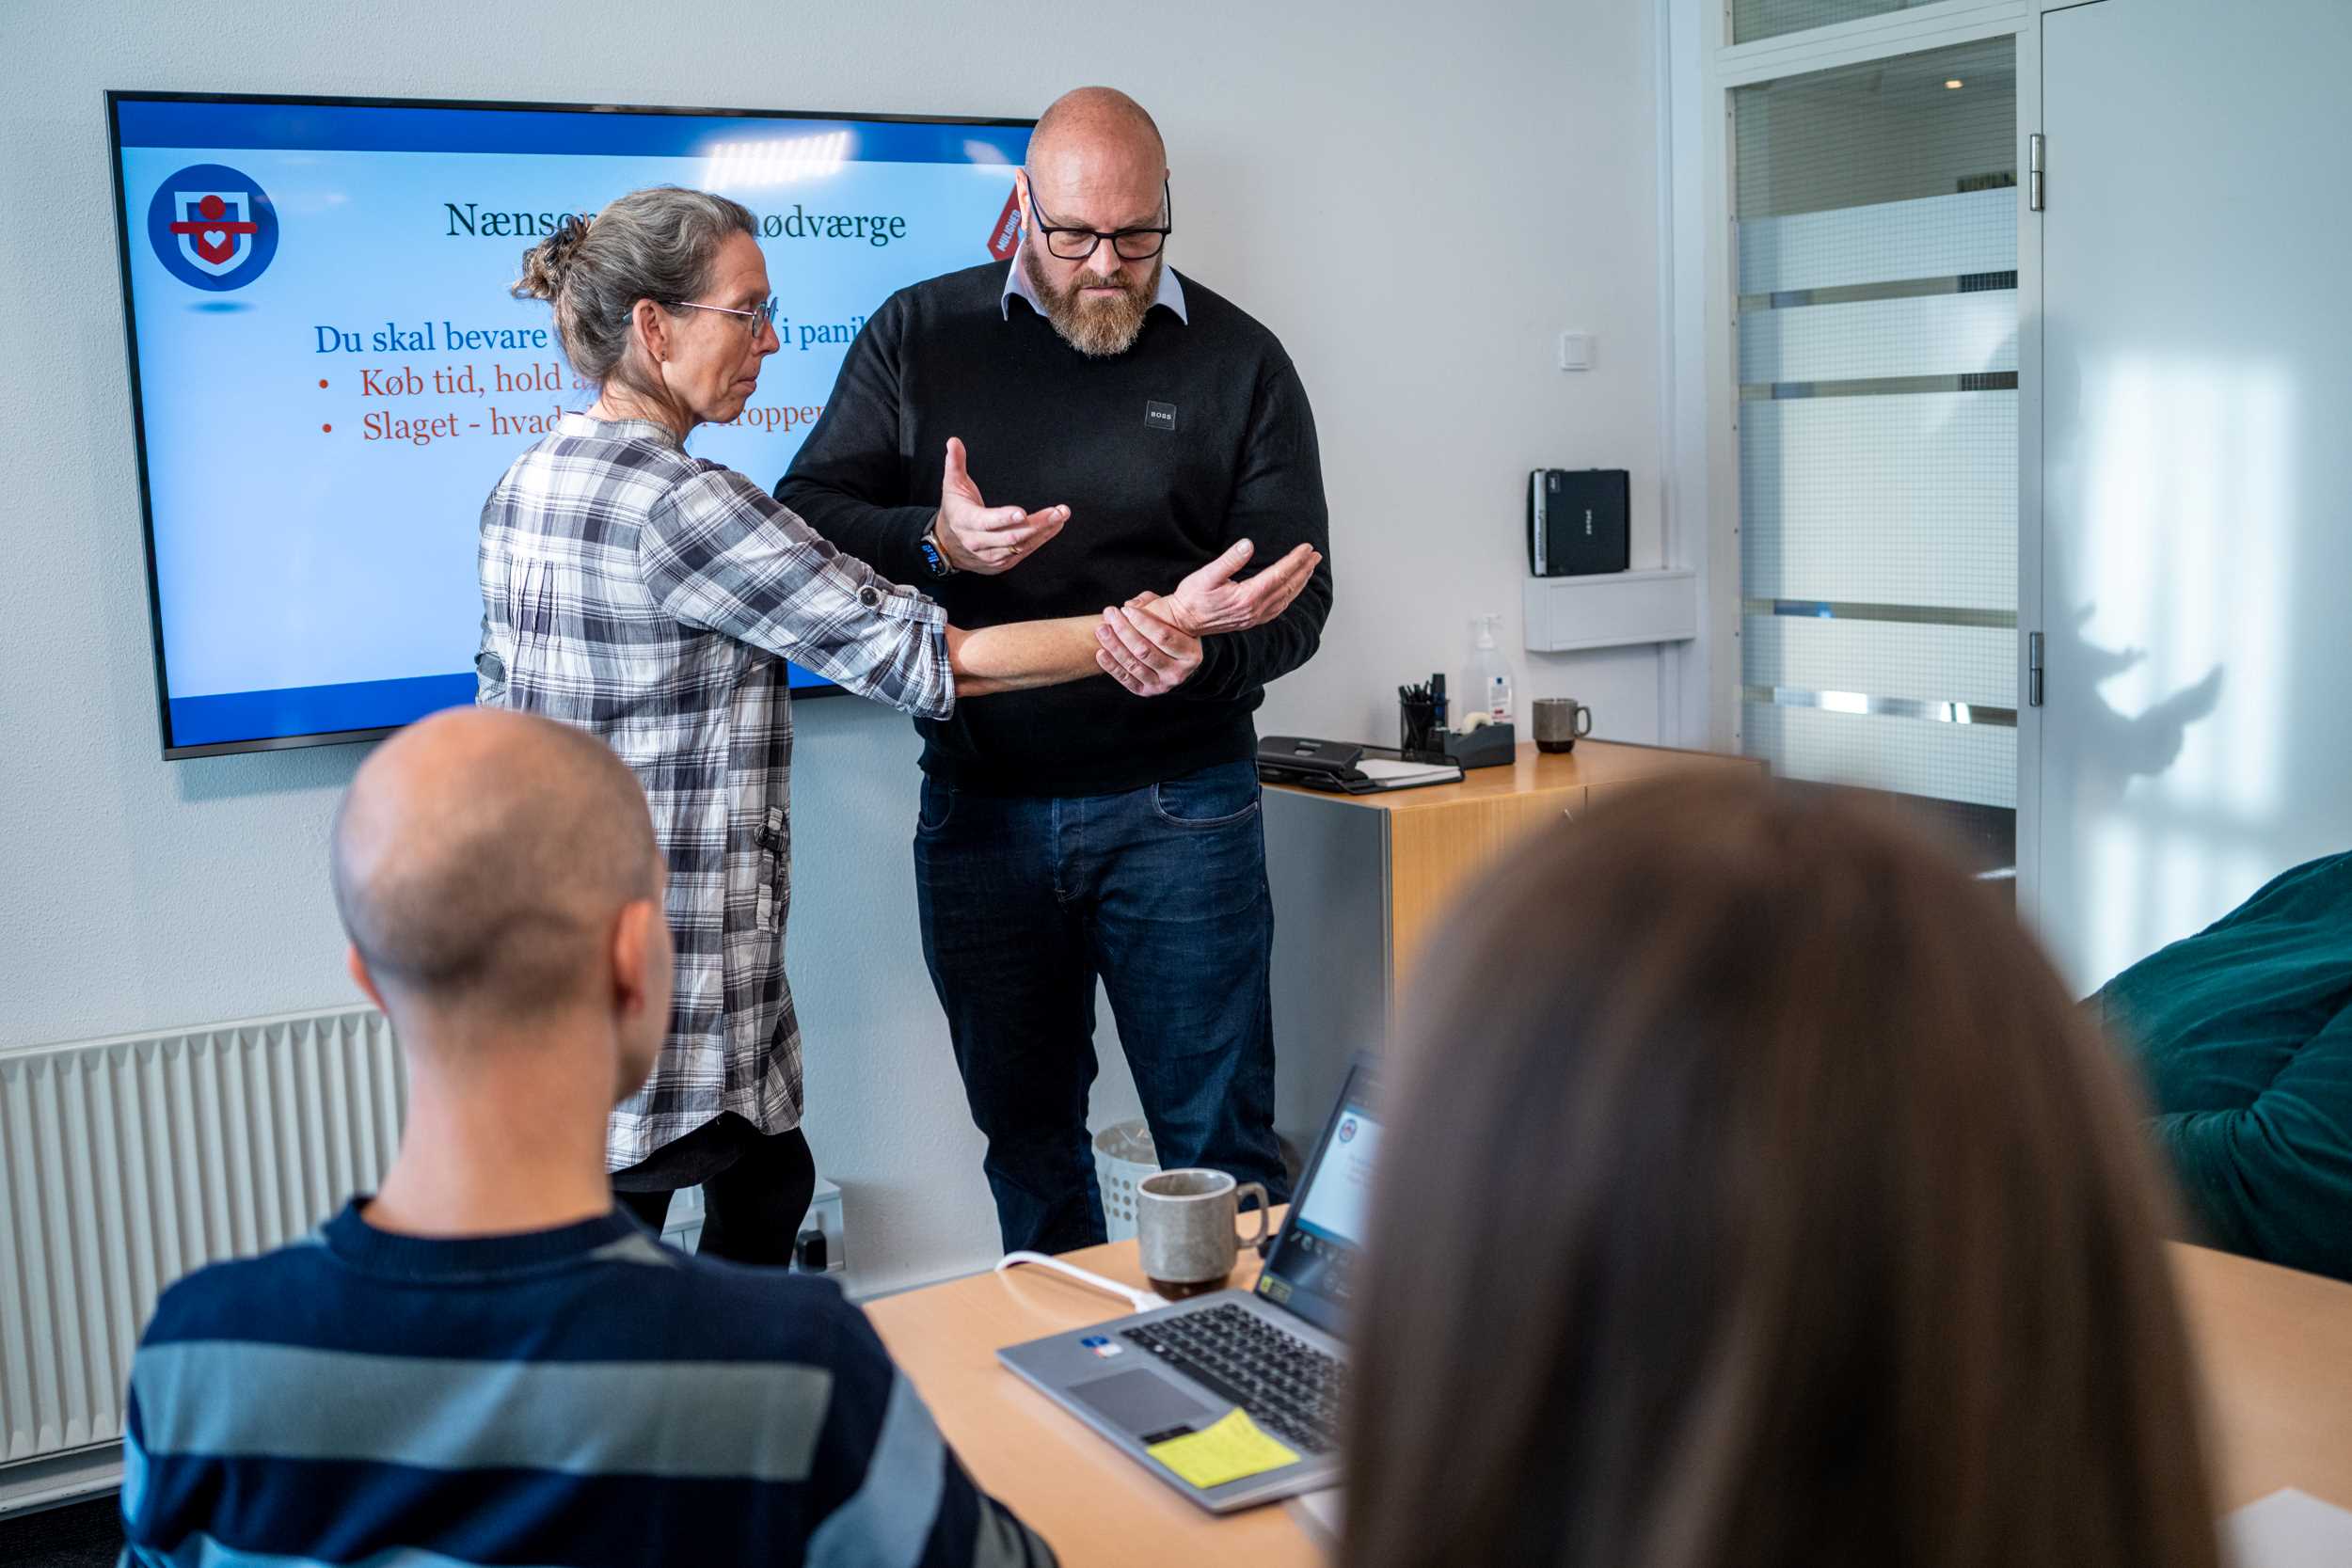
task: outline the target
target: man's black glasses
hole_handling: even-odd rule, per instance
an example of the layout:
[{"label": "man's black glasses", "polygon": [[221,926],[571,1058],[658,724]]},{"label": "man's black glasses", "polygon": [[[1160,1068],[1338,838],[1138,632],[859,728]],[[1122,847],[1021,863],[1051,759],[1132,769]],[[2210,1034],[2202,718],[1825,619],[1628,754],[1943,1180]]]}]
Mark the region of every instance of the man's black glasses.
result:
[{"label": "man's black glasses", "polygon": [[1105,231],[1053,224],[1037,204],[1032,184],[1030,192],[1030,210],[1051,255],[1069,261],[1089,260],[1102,241],[1111,241],[1116,256],[1124,261],[1143,261],[1157,255],[1163,249],[1166,238],[1172,230],[1172,199],[1166,180],[1163,183],[1163,207],[1168,218],[1162,226]]}]

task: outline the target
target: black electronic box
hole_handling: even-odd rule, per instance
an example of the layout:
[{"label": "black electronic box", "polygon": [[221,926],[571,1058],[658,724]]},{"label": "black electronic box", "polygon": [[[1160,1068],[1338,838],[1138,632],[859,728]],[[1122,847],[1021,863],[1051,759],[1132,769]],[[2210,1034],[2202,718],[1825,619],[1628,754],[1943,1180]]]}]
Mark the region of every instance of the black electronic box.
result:
[{"label": "black electronic box", "polygon": [[1528,538],[1531,573],[1538,578],[1623,572],[1629,564],[1629,476],[1628,470],[1544,468],[1531,472],[1528,495]]}]

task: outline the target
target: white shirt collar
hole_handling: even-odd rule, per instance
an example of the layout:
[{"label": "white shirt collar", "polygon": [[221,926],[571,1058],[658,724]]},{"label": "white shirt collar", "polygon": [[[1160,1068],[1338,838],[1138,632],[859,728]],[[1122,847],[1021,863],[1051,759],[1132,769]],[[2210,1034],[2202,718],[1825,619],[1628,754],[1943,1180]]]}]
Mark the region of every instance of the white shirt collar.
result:
[{"label": "white shirt collar", "polygon": [[[1032,291],[1018,255],[1009,264],[1006,281],[1000,296],[1000,315],[1009,320],[1010,300],[1018,296],[1041,317],[1046,313],[1042,305]],[[1186,306],[1181,282],[1172,267],[1162,264],[1153,307],[1167,307],[1182,323],[1188,325]]]}]

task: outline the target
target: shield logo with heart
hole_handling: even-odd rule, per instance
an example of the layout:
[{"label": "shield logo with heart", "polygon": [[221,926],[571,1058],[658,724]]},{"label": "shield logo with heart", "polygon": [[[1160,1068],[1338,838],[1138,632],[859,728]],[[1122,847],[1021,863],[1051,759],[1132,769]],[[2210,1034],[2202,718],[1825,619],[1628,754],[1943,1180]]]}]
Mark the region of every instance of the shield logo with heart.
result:
[{"label": "shield logo with heart", "polygon": [[274,256],[278,235],[275,207],[258,184],[236,169],[204,164],[183,169],[162,183],[151,203],[150,229],[155,253],[166,268],[183,281],[199,289],[217,292],[244,287],[261,275]]},{"label": "shield logo with heart", "polygon": [[172,192],[172,200],[179,216],[168,227],[179,237],[181,256],[214,277],[227,276],[240,264],[240,255],[249,253],[251,237],[259,227],[247,217],[244,192]]}]

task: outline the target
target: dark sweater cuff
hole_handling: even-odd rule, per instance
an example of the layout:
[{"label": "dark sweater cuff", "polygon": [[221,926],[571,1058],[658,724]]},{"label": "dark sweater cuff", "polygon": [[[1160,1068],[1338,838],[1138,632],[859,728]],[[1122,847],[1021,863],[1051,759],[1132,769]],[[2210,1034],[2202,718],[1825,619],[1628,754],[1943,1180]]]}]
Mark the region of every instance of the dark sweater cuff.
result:
[{"label": "dark sweater cuff", "polygon": [[1247,687],[1248,650],[1242,644],[1243,633],[1228,633],[1201,639],[1202,658],[1192,678],[1175,690],[1178,696],[1200,701],[1220,702],[1235,700]]},{"label": "dark sweater cuff", "polygon": [[919,546],[939,509],[932,506],[907,506],[878,509],[882,515],[879,534],[889,541],[888,552],[894,559],[866,562],[893,581],[925,591],[936,583]]}]

